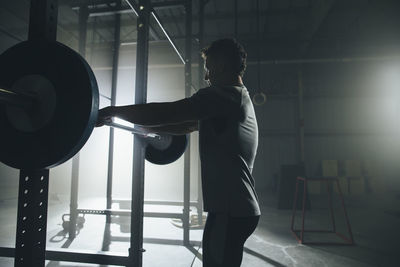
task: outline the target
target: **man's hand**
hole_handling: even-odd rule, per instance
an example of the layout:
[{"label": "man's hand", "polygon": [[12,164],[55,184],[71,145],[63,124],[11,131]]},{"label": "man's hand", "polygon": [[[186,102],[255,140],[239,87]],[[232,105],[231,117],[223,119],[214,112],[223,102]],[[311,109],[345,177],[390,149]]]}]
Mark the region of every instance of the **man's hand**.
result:
[{"label": "man's hand", "polygon": [[113,116],[114,116],[113,112],[113,108],[114,107],[110,106],[99,110],[98,115],[96,126],[96,127],[100,127],[104,125],[107,122],[111,121]]}]

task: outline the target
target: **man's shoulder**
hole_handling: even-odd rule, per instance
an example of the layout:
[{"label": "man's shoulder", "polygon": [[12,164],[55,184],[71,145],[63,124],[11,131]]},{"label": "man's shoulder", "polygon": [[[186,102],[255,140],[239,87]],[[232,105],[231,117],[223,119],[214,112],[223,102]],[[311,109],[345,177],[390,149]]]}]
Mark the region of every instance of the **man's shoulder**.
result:
[{"label": "man's shoulder", "polygon": [[243,86],[211,86],[203,88],[202,88],[197,91],[194,95],[218,95],[222,96],[227,95],[236,95],[237,97],[241,96],[243,91],[247,91],[247,89]]}]

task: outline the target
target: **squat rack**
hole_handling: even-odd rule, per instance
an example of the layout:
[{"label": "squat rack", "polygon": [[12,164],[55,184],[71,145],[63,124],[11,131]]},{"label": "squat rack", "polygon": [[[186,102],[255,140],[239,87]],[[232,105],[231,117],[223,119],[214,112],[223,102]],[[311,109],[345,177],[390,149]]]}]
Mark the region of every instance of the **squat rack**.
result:
[{"label": "squat rack", "polygon": [[[149,8],[150,14],[155,20],[159,26],[185,67],[185,96],[190,97],[192,85],[191,78],[191,63],[192,29],[191,25],[192,17],[192,6],[191,1],[173,1],[171,2],[157,2],[153,7]],[[106,215],[107,223],[111,222],[111,215],[130,216],[131,212],[128,210],[112,210],[112,203],[129,203],[129,200],[112,199],[113,163],[114,129],[110,128],[107,182],[107,200],[106,209],[97,210],[93,209],[78,209],[79,158],[78,156],[74,158],[72,166],[71,189],[70,210],[69,239],[72,240],[76,237],[77,217],[81,214]],[[190,245],[190,206],[196,207],[197,212],[200,223],[202,223],[202,201],[200,187],[198,187],[198,195],[199,197],[197,201],[190,201],[190,145],[184,155],[184,197],[183,202],[175,201],[167,201],[145,200],[144,204],[175,206],[183,206],[183,213],[177,213],[147,212],[143,215],[147,217],[182,219],[183,224],[183,245]],[[153,8],[165,7],[167,6],[181,6],[185,7],[186,32],[185,53],[186,60],[183,57],[168,32],[163,26],[159,17]],[[120,43],[120,15],[122,10],[120,1],[117,1],[117,5],[109,10],[102,9],[101,14],[108,15],[115,15],[115,23],[114,46],[112,76],[111,105],[115,105],[116,95],[116,85],[118,65],[118,58]],[[132,12],[140,17],[140,8],[141,4],[137,5],[133,0],[125,0]],[[86,4],[79,7],[79,14],[84,13],[81,17],[86,18],[80,22],[86,24],[87,20],[91,13]],[[137,46],[138,60],[140,55],[147,54],[147,47],[143,51],[139,41],[139,36],[140,32],[138,30],[138,42]],[[143,103],[146,99],[146,92],[139,100],[135,98],[136,103]],[[149,24],[149,34],[151,30],[149,20],[137,22],[144,25]],[[140,77],[145,74],[136,72],[136,77]],[[86,26],[83,25],[79,28],[86,31]],[[146,47],[149,41],[147,33],[146,40]],[[176,244],[176,240],[170,240],[170,243]],[[146,59],[146,77],[147,75],[147,57]],[[99,11],[94,11],[97,16]],[[80,43],[85,43],[85,40],[80,41]],[[141,85],[140,90],[145,87]],[[156,36],[153,29],[153,36]],[[137,66],[139,66],[139,61],[137,61]],[[132,202],[130,207],[134,207]],[[165,243],[166,239],[161,241]]]},{"label": "squat rack", "polygon": [[[134,137],[134,147],[131,207],[134,211],[131,217],[131,232],[130,247],[128,256],[120,253],[99,252],[67,251],[60,249],[46,250],[46,235],[49,170],[21,170],[19,187],[17,225],[16,244],[15,248],[0,247],[0,256],[9,257],[15,257],[15,267],[43,267],[46,260],[77,262],[126,266],[142,266],[143,222],[143,216],[170,218],[182,218],[184,229],[184,245],[190,245],[189,238],[190,178],[190,149],[185,152],[184,185],[184,209],[182,214],[167,214],[144,213],[144,147],[140,140]],[[138,33],[136,77],[135,103],[142,103],[146,102],[148,59],[149,31],[150,27],[149,23],[150,15],[154,16],[161,28],[162,26],[151,5],[150,0],[139,0],[138,6],[133,0],[125,0],[138,16]],[[56,37],[58,6],[58,0],[31,0],[29,28],[29,39],[40,38],[55,41]],[[191,77],[192,5],[191,1],[174,1],[170,3],[185,5],[186,11],[186,35],[185,49],[186,53],[185,66],[185,96],[191,96]],[[78,213],[99,214],[94,210],[77,210],[79,155],[74,161],[71,197],[71,226],[75,224]],[[79,16],[80,32],[79,50],[84,55],[86,40],[86,25],[89,13],[87,5],[81,5]],[[107,209],[100,211],[100,214],[110,215],[130,215],[130,213]],[[107,205],[112,204],[111,191],[111,180],[107,180],[110,185],[107,191]],[[116,88],[116,77],[113,77],[113,87]],[[114,54],[114,69],[118,64]],[[25,209],[31,205],[39,208]],[[75,237],[75,230],[71,236]],[[169,42],[174,42],[168,37]],[[169,205],[177,203],[165,203]],[[120,32],[116,32],[116,37]],[[202,212],[201,207],[198,211]]]}]

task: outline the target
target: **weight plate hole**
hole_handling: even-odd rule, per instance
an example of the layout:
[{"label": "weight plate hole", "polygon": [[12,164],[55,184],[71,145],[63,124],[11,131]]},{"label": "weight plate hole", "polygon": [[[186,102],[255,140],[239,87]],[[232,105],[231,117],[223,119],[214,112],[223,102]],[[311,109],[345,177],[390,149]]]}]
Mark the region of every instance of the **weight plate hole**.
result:
[{"label": "weight plate hole", "polygon": [[28,194],[29,191],[26,189],[25,191],[24,189],[24,194]]},{"label": "weight plate hole", "polygon": [[26,206],[29,204],[25,203],[23,205],[24,207],[28,207]]},{"label": "weight plate hole", "polygon": [[28,181],[29,179],[29,177],[27,175],[25,178],[25,181]]}]

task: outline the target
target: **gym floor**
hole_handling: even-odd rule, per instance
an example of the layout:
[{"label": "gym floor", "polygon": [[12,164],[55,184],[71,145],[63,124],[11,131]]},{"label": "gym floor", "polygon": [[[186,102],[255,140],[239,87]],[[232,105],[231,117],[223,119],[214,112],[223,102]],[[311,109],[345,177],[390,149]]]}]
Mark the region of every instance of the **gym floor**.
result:
[{"label": "gym floor", "polygon": [[[291,210],[278,210],[276,197],[275,193],[264,194],[260,197],[263,214],[258,227],[255,232],[246,243],[242,267],[283,266],[339,266],[343,267],[390,266],[398,266],[397,256],[399,247],[400,230],[398,226],[400,222],[399,214],[395,212],[400,203],[400,197],[390,193],[384,196],[372,195],[346,196],[345,200],[356,244],[352,246],[326,245],[299,245],[290,231]],[[103,234],[109,228],[111,235],[111,241],[108,251],[120,254],[126,253],[129,246],[129,235],[126,231],[128,219],[116,219],[110,224],[105,224],[105,216],[93,215],[86,215],[86,222],[74,242],[69,242],[63,230],[61,216],[68,212],[69,196],[63,195],[51,195],[49,203],[49,216],[48,220],[47,245],[48,249],[66,247],[73,250],[96,251],[101,251],[107,236]],[[178,267],[201,266],[201,250],[198,246],[188,247],[178,244],[182,237],[182,229],[170,219],[164,219],[144,218],[144,234],[145,240],[157,239],[158,244],[145,242],[144,266],[148,267],[165,266]],[[15,239],[16,203],[16,198],[0,199],[0,219],[1,223],[0,232],[0,246],[14,246]],[[307,210],[306,227],[313,228],[321,228],[328,227],[329,217],[325,208],[323,196],[311,196],[311,209]],[[80,201],[80,208],[102,208],[106,204],[104,199],[93,198]],[[338,205],[334,205],[338,230],[345,234],[344,218],[340,213],[340,206],[338,202],[334,201]],[[308,241],[342,241],[334,236],[324,236],[320,234],[307,235]],[[81,263],[59,262],[49,262],[45,265],[49,267],[61,266],[65,267],[80,266],[99,266]],[[179,207],[174,208],[162,206],[146,206],[146,211],[181,212]],[[202,229],[195,229],[190,231],[191,241],[201,241]],[[13,266],[13,260],[8,258],[0,258],[0,267]],[[179,240],[174,244],[161,244],[163,240]],[[297,213],[296,224],[298,226],[301,213]]]}]

